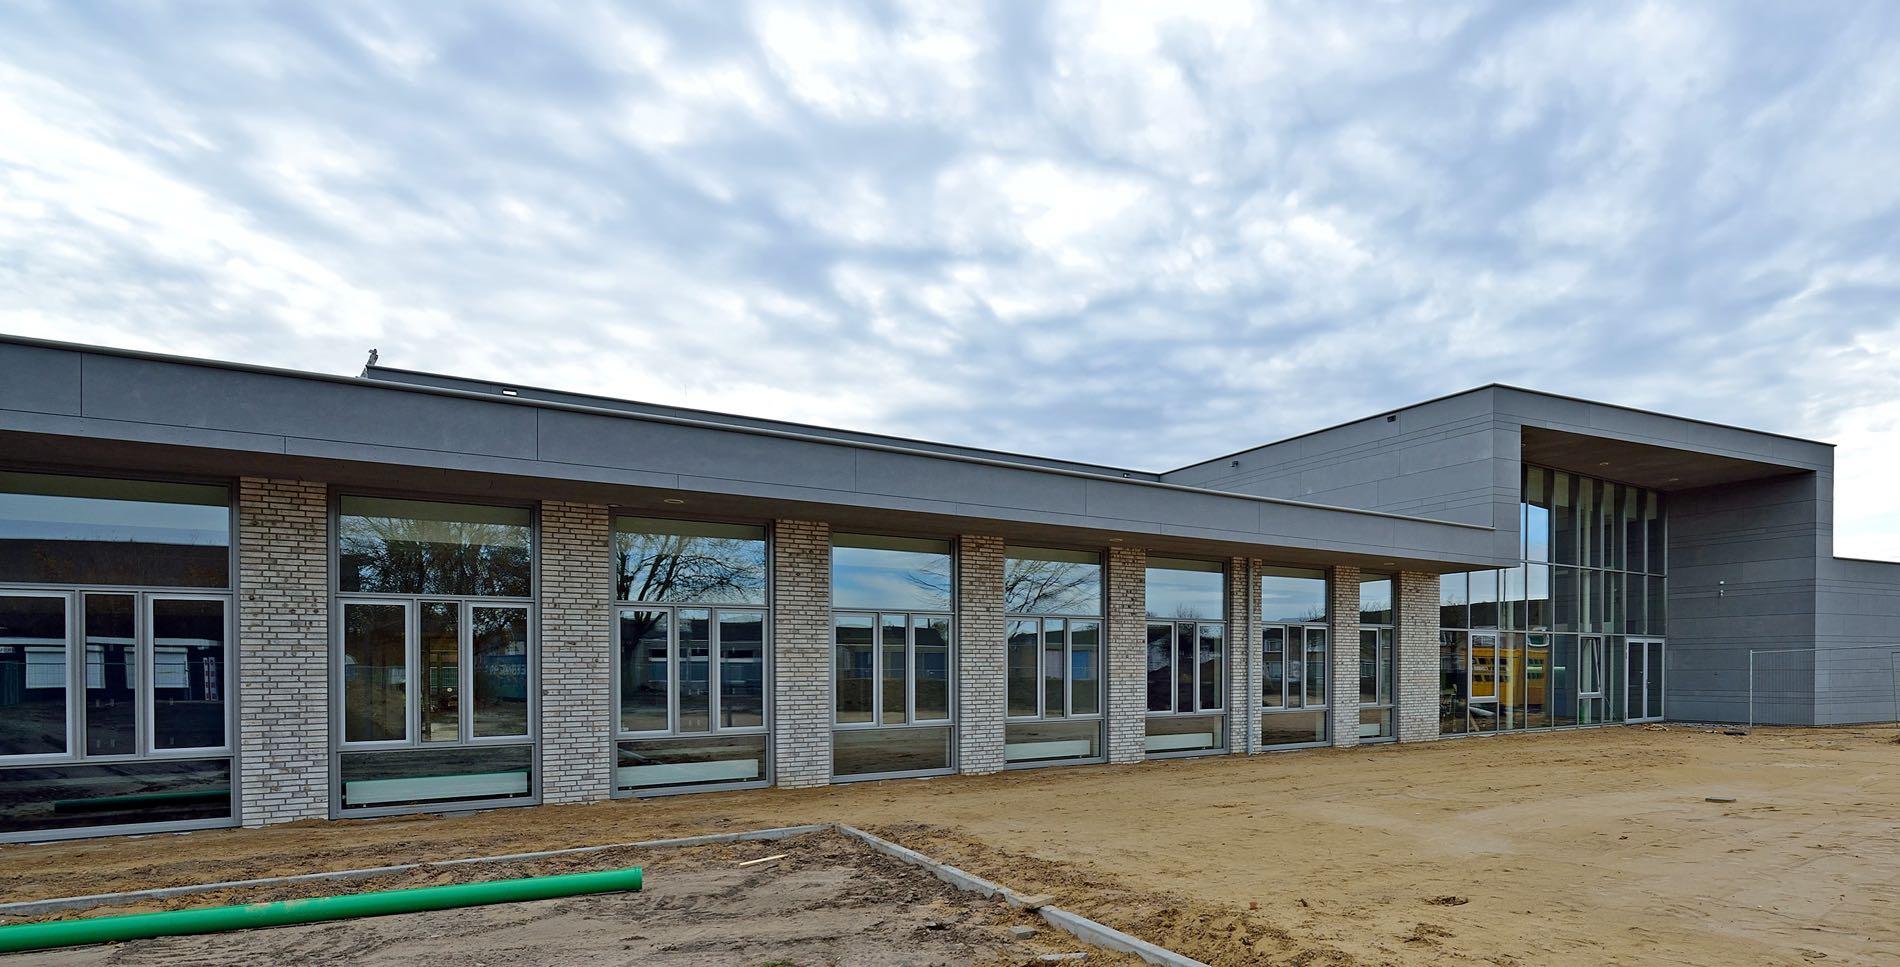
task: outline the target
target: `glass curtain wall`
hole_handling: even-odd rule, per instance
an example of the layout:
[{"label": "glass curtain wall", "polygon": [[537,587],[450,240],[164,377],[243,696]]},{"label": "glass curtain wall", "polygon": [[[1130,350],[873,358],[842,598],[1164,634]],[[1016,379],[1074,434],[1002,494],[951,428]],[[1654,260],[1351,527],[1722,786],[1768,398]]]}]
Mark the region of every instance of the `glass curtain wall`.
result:
[{"label": "glass curtain wall", "polygon": [[231,733],[233,716],[231,557],[232,499],[227,485],[0,471],[0,841],[153,829],[189,829],[235,822]]},{"label": "glass curtain wall", "polygon": [[1260,579],[1261,641],[1260,745],[1264,748],[1283,748],[1322,745],[1328,742],[1328,593],[1324,571],[1266,566]]},{"label": "glass curtain wall", "polygon": [[538,678],[533,615],[534,577],[533,512],[528,508],[356,495],[338,497],[336,522],[337,640],[332,662],[337,705],[336,762],[339,813],[361,814],[533,801],[535,792],[534,720]]},{"label": "glass curtain wall", "polygon": [[1666,496],[1655,491],[1531,465],[1524,469],[1520,522],[1523,563],[1513,568],[1441,576],[1441,734],[1566,727],[1623,721],[1626,714],[1624,684],[1628,637],[1661,638],[1666,635]]},{"label": "glass curtain wall", "polygon": [[834,643],[834,690],[833,775],[839,779],[945,774],[954,769],[953,702],[954,635],[952,623],[954,563],[949,541],[836,533],[832,550],[832,596]]},{"label": "glass curtain wall", "polygon": [[763,785],[768,779],[769,624],[766,534],[761,526],[618,516],[613,529],[616,609],[616,793]]},{"label": "glass curtain wall", "polygon": [[1366,574],[1362,577],[1360,588],[1360,633],[1357,689],[1359,709],[1358,734],[1362,743],[1396,739],[1396,691],[1394,581],[1389,575]]},{"label": "glass curtain wall", "polygon": [[1005,727],[1005,759],[1009,764],[1026,766],[1093,761],[1104,759],[1103,680],[1104,657],[1102,564],[1099,553],[1014,546],[1007,548],[1004,572],[1004,598],[1006,615],[1007,715]]},{"label": "glass curtain wall", "polygon": [[1225,570],[1221,563],[1150,557],[1146,573],[1148,711],[1146,722],[1146,751],[1150,756],[1202,754],[1226,749],[1224,700],[1226,663]]}]

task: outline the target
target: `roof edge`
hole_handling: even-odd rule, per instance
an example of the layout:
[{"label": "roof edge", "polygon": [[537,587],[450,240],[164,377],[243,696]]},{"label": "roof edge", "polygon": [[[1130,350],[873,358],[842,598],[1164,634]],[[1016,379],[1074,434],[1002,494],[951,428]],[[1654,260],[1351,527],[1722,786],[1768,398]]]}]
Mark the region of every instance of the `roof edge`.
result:
[{"label": "roof edge", "polygon": [[392,381],[310,372],[277,367],[77,343],[0,333],[0,342],[55,350],[111,356],[384,389],[496,404],[516,405],[770,437],[1005,468],[1260,503],[1469,530],[1496,531],[1493,526],[1204,488],[1158,480],[1119,476],[960,454],[717,422],[467,391]]}]

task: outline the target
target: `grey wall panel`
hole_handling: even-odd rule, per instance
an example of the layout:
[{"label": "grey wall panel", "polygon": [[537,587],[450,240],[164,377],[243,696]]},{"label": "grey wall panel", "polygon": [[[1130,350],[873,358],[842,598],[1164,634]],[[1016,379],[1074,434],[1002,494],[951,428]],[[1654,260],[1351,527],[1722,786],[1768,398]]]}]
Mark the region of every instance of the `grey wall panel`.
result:
[{"label": "grey wall panel", "polygon": [[84,359],[84,412],[87,417],[187,427],[525,458],[534,458],[536,410],[505,404],[463,400],[326,380],[289,379],[273,374],[87,353]]},{"label": "grey wall panel", "polygon": [[6,375],[0,382],[0,409],[69,415],[81,415],[82,368],[79,354],[19,344],[0,343],[0,372]]},{"label": "grey wall panel", "polygon": [[848,491],[856,489],[856,451],[848,448],[809,444],[775,437],[738,434],[567,411],[544,410],[539,429],[538,454],[542,460],[574,465],[603,467],[686,476],[752,480],[798,487]]}]

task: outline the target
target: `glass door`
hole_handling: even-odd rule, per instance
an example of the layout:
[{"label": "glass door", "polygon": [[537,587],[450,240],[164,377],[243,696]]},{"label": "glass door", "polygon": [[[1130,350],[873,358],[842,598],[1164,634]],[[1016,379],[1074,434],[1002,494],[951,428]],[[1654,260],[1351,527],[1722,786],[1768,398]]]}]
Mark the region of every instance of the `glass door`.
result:
[{"label": "glass door", "polygon": [[1664,642],[1659,640],[1629,639],[1627,646],[1626,721],[1633,722],[1660,721],[1664,716],[1663,697],[1664,687]]}]

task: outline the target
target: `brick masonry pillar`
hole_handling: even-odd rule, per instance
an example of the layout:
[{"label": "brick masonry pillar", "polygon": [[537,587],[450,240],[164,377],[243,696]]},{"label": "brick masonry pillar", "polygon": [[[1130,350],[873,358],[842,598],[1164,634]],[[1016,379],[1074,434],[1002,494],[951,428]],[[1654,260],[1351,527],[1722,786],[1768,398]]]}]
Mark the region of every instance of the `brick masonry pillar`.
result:
[{"label": "brick masonry pillar", "polygon": [[540,506],[540,743],[543,803],[582,803],[608,798],[612,793],[613,745],[613,684],[610,671],[612,578],[610,569],[609,512],[605,505],[547,501]]},{"label": "brick masonry pillar", "polygon": [[783,520],[773,524],[774,634],[773,737],[775,784],[790,788],[820,786],[830,783],[832,767],[832,730],[830,594],[830,529],[827,523]]},{"label": "brick masonry pillar", "polygon": [[1398,739],[1402,742],[1435,740],[1439,737],[1439,584],[1437,575],[1402,571],[1395,577],[1394,600],[1395,607],[1398,690]]},{"label": "brick masonry pillar", "polygon": [[959,768],[963,774],[985,774],[1001,771],[1005,764],[1006,667],[1004,618],[1004,541],[996,537],[965,535],[959,538],[957,575],[958,679],[958,718]]},{"label": "brick masonry pillar", "polygon": [[1249,753],[1260,750],[1260,734],[1262,723],[1260,709],[1264,675],[1261,635],[1264,624],[1260,589],[1261,575],[1266,562],[1260,559],[1251,559],[1250,564],[1250,577],[1247,591],[1248,607],[1248,633],[1243,645],[1246,652],[1244,691],[1239,700],[1246,713],[1248,733],[1245,748]]},{"label": "brick masonry pillar", "polygon": [[1112,545],[1108,554],[1107,601],[1108,641],[1107,659],[1108,693],[1107,718],[1107,756],[1110,763],[1135,763],[1145,758],[1147,656],[1145,598],[1146,550]]},{"label": "brick masonry pillar", "polygon": [[1227,642],[1227,748],[1230,753],[1244,753],[1251,750],[1250,736],[1255,732],[1253,721],[1254,703],[1248,699],[1252,693],[1249,688],[1252,647],[1255,581],[1249,559],[1236,557],[1227,562],[1226,596]]},{"label": "brick masonry pillar", "polygon": [[329,668],[328,505],[325,484],[302,481],[245,477],[240,480],[238,498],[238,738],[241,822],[246,826],[260,826],[308,818],[327,818],[329,806]]},{"label": "brick masonry pillar", "polygon": [[1358,745],[1359,693],[1360,569],[1350,566],[1335,566],[1328,569],[1328,637],[1330,661],[1328,690],[1329,700],[1329,733],[1334,747],[1349,747]]}]

